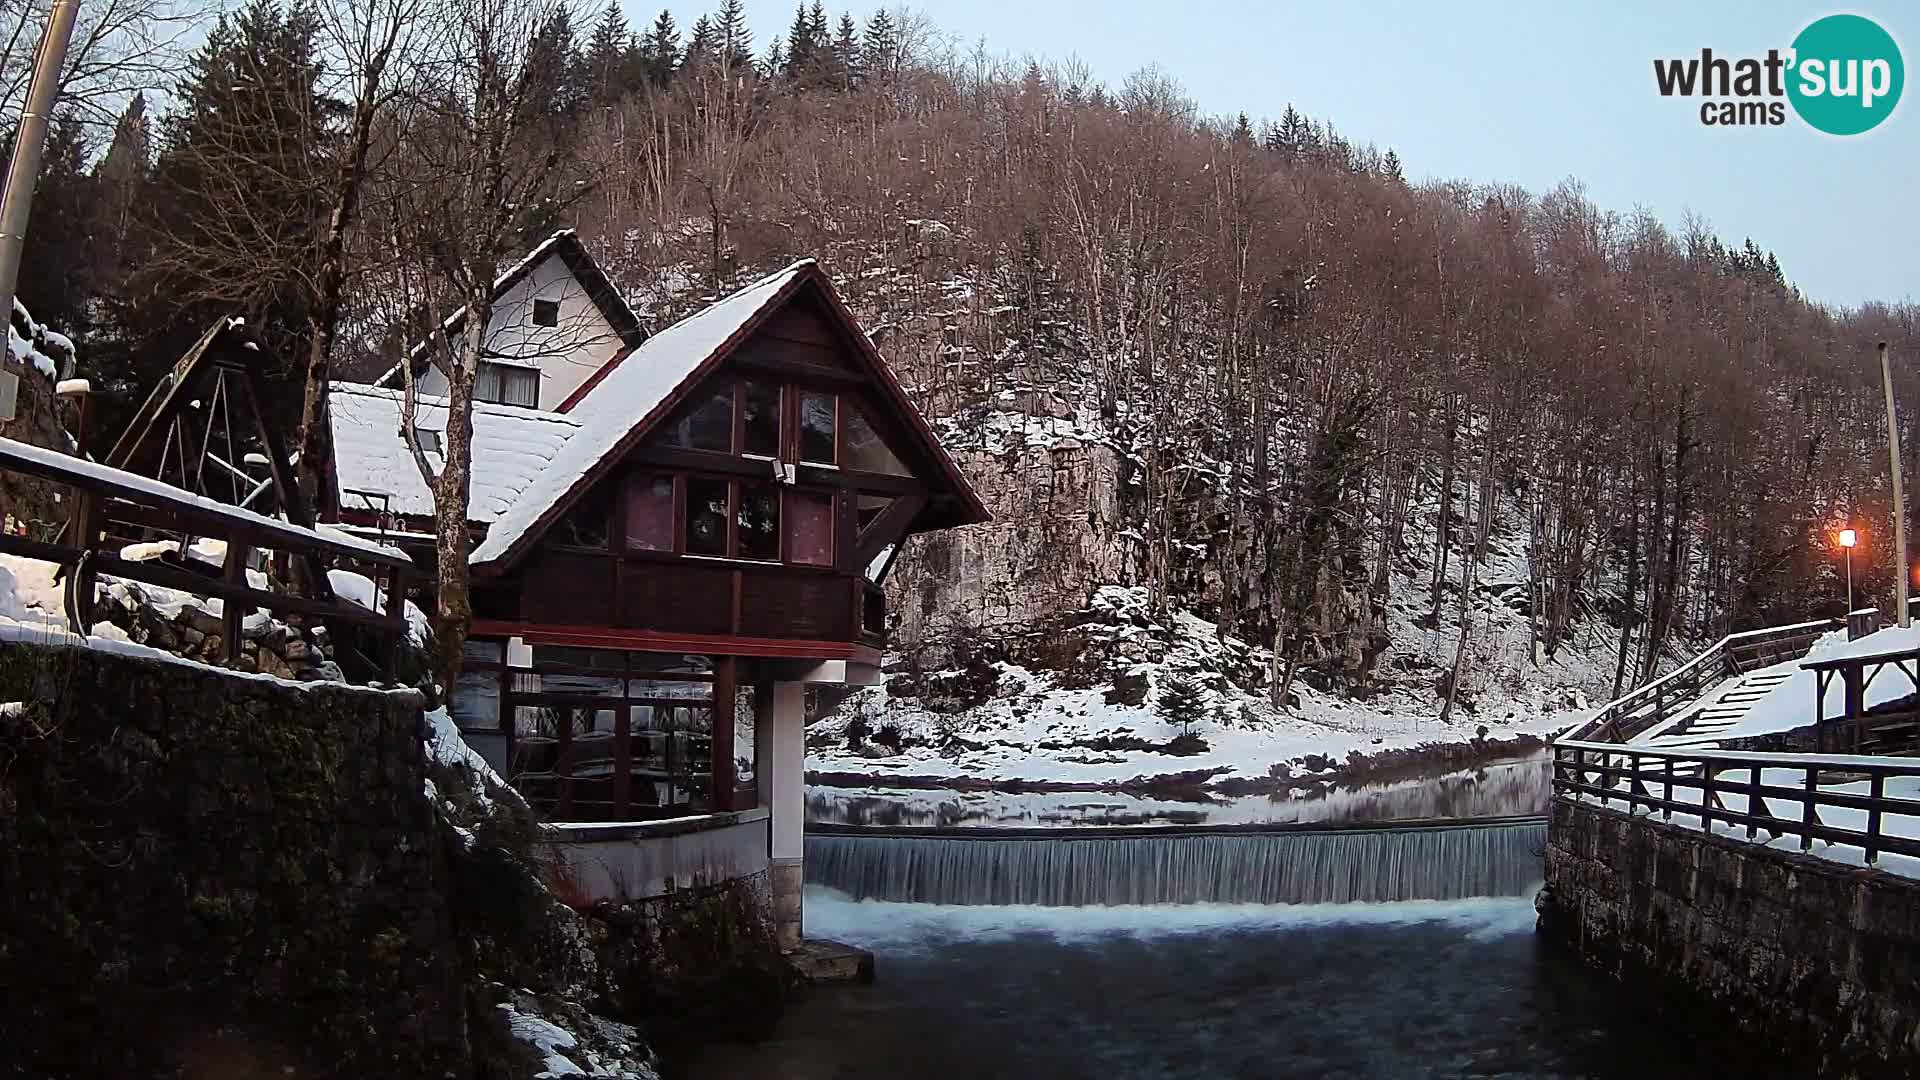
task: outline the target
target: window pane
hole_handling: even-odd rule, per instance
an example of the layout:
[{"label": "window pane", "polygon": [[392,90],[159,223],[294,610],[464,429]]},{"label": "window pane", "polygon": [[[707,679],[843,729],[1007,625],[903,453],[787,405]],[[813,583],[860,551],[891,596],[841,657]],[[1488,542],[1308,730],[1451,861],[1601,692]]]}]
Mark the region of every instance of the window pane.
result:
[{"label": "window pane", "polygon": [[671,551],[673,547],[673,481],[670,476],[642,474],[631,479],[628,487],[626,517],[626,544],[629,550]]},{"label": "window pane", "polygon": [[761,383],[749,382],[743,384],[743,404],[742,453],[777,457],[779,451],[779,422],[780,386]]},{"label": "window pane", "polygon": [[509,368],[503,370],[501,380],[502,392],[500,402],[504,404],[527,407],[536,407],[538,400],[539,372],[534,369]]},{"label": "window pane", "polygon": [[482,361],[477,368],[473,393],[474,399],[481,402],[498,403],[501,398],[501,373],[504,369],[499,365]]},{"label": "window pane", "polygon": [[555,536],[560,544],[604,549],[607,545],[611,508],[611,486],[606,484],[601,484],[590,490],[565,514]]},{"label": "window pane", "polygon": [[856,407],[849,405],[846,409],[846,459],[842,464],[846,469],[898,476],[913,475],[886,444],[862,412]]},{"label": "window pane", "polygon": [[807,492],[793,492],[788,495],[787,518],[787,548],[789,562],[808,565],[831,565],[833,561],[833,496]]},{"label": "window pane", "polygon": [[727,383],[694,405],[679,422],[668,429],[666,440],[671,445],[693,449],[721,452],[732,452],[733,400],[733,387]]},{"label": "window pane", "polygon": [[803,461],[833,465],[836,461],[835,445],[835,395],[803,391],[800,395],[800,456]]},{"label": "window pane", "polygon": [[687,499],[685,551],[692,554],[724,556],[727,552],[728,481],[690,476],[686,480]]},{"label": "window pane", "polygon": [[856,508],[857,526],[862,531],[893,502],[893,497],[889,496],[860,493],[857,498]]},{"label": "window pane", "polygon": [[780,501],[778,489],[770,484],[742,482],[738,524],[739,536],[739,556],[743,558],[775,560],[779,558],[779,521]]},{"label": "window pane", "polygon": [[558,323],[558,301],[550,299],[536,299],[533,303],[532,320],[535,325],[547,327],[556,327]]}]

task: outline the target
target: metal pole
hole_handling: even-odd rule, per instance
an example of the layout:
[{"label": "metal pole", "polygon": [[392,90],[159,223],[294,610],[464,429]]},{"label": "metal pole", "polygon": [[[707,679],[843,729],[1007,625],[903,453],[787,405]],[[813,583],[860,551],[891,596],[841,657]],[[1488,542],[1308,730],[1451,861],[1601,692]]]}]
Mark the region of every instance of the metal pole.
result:
[{"label": "metal pole", "polygon": [[1847,577],[1847,609],[1849,621],[1854,610],[1853,580],[1851,570],[1851,546],[1845,548],[1846,573]]},{"label": "metal pole", "polygon": [[0,197],[0,308],[10,320],[31,205],[40,170],[43,148],[52,110],[60,89],[60,76],[77,14],[77,0],[55,0],[36,53],[35,67],[15,139],[4,192]]},{"label": "metal pole", "polygon": [[1909,571],[1899,435],[1898,436],[1888,344],[1883,341],[1878,344],[1886,403],[1895,532],[1895,544],[1899,570],[1897,589],[1898,626],[1908,628]]}]

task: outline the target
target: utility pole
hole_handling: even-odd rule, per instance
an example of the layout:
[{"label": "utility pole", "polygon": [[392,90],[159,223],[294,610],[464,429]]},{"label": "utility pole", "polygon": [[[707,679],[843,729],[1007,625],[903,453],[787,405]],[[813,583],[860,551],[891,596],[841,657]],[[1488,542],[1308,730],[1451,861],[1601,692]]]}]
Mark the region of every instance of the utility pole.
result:
[{"label": "utility pole", "polygon": [[18,128],[7,175],[4,194],[0,196],[0,308],[10,320],[31,205],[40,170],[43,149],[52,111],[60,90],[60,76],[77,15],[77,0],[55,0],[36,52],[34,70]]},{"label": "utility pole", "polygon": [[1882,340],[1877,347],[1881,363],[1887,414],[1896,552],[1898,557],[1897,600],[1898,625],[1902,628],[1908,627],[1909,575],[1900,446],[1896,417],[1888,344]]}]

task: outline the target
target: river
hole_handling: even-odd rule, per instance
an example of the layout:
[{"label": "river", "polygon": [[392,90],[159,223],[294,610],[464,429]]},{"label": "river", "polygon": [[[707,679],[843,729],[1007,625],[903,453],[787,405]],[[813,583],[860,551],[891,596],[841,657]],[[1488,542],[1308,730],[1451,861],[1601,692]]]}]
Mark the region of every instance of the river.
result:
[{"label": "river", "polygon": [[[874,952],[876,984],[812,988],[758,1041],[706,1045],[668,1068],[669,1080],[887,1080],[1272,1078],[1674,1078],[1724,1074],[1732,1051],[1668,1020],[1643,998],[1537,943],[1531,898],[1541,877],[1538,820],[1468,823],[1459,819],[1538,814],[1545,804],[1544,765],[1535,759],[1420,780],[1291,796],[1184,804],[1082,793],[980,796],[970,792],[813,791],[809,805],[816,822],[857,826],[809,838],[805,930]],[[1770,1075],[1749,1063],[1743,1075]]]},{"label": "river", "polygon": [[710,1046],[674,1073],[685,1080],[757,1077],[785,1080],[896,1080],[1249,1078],[1688,1077],[1724,1074],[1726,1055],[1693,1032],[1670,1028],[1653,1009],[1535,942],[1531,902],[1523,897],[1444,902],[1324,905],[1200,905],[1076,908],[949,906],[852,901],[818,888],[807,895],[807,930],[873,950],[879,971],[876,984],[812,989],[759,1043]]}]

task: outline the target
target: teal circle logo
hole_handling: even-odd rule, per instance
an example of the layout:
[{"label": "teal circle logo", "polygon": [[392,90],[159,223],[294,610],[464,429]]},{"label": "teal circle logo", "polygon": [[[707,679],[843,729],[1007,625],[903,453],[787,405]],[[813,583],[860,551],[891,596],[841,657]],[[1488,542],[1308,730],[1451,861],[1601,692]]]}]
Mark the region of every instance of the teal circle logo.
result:
[{"label": "teal circle logo", "polygon": [[1789,100],[1800,117],[1817,130],[1834,135],[1854,135],[1868,131],[1883,122],[1896,108],[1904,85],[1904,67],[1900,51],[1892,36],[1873,20],[1851,13],[1826,16],[1806,26],[1793,41],[1793,69],[1787,88]]}]

